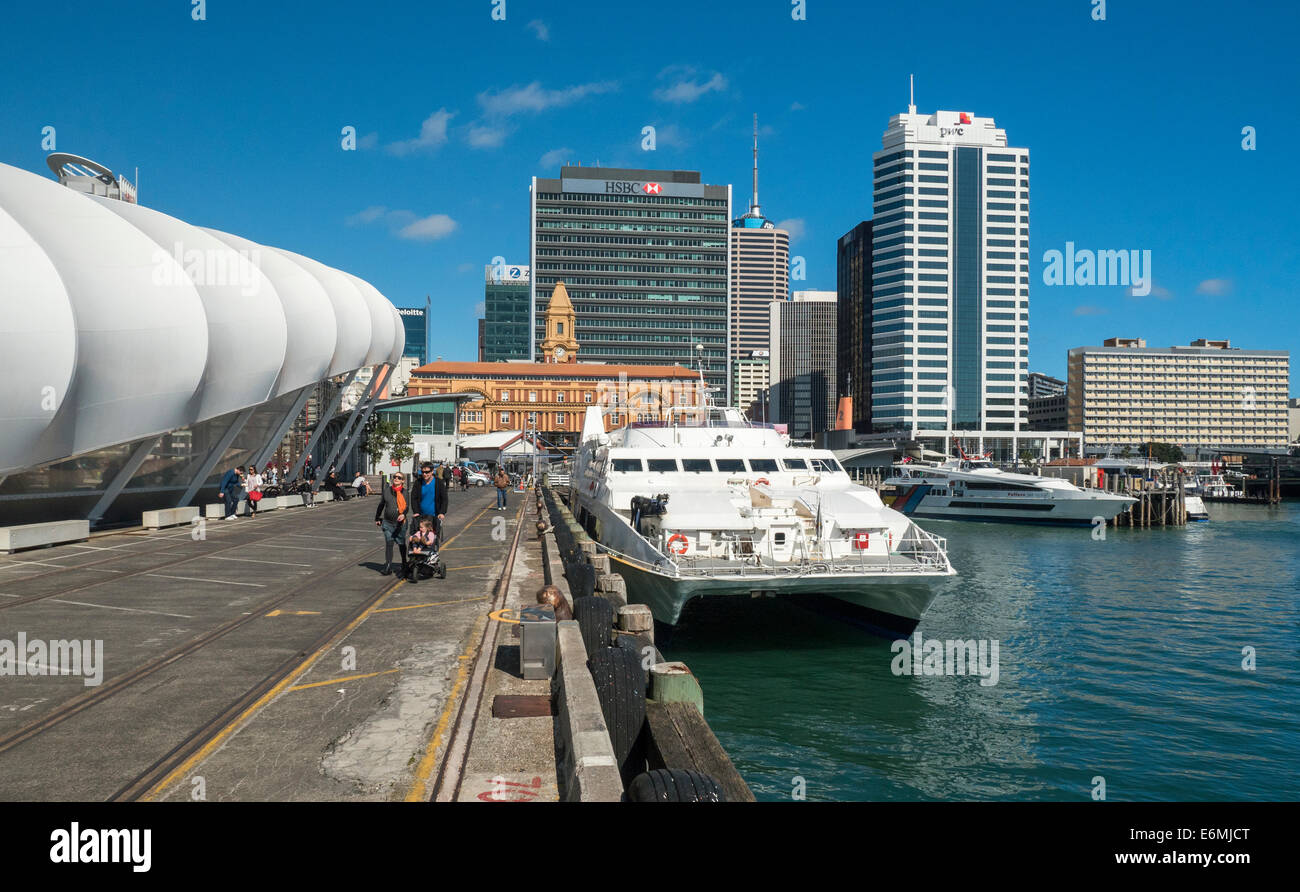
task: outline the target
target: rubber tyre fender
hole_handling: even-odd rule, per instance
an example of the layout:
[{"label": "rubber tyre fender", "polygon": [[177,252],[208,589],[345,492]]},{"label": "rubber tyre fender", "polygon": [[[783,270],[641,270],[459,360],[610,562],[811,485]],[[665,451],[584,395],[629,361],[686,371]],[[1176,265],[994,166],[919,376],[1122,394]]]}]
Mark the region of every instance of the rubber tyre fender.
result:
[{"label": "rubber tyre fender", "polygon": [[593,596],[575,597],[571,605],[575,621],[578,622],[585,649],[589,659],[597,652],[611,647],[610,638],[614,623],[613,605],[602,598]]},{"label": "rubber tyre fender", "polygon": [[647,664],[647,648],[649,648],[650,665],[654,664],[656,649],[651,639],[642,633],[618,633],[615,646],[619,648],[633,652],[641,666],[646,685],[648,690],[650,679],[650,670]]},{"label": "rubber tyre fender", "polygon": [[644,770],[645,764],[641,743],[646,711],[644,674],[635,653],[619,648],[605,647],[592,654],[587,663],[594,681],[597,695],[623,781],[625,785]]},{"label": "rubber tyre fender", "polygon": [[583,562],[575,565],[567,576],[571,591],[576,598],[594,596],[596,592],[597,573],[594,566],[589,563]]},{"label": "rubber tyre fender", "polygon": [[637,775],[628,786],[625,797],[628,802],[724,802],[725,797],[718,783],[710,776],[689,769],[656,769]]}]

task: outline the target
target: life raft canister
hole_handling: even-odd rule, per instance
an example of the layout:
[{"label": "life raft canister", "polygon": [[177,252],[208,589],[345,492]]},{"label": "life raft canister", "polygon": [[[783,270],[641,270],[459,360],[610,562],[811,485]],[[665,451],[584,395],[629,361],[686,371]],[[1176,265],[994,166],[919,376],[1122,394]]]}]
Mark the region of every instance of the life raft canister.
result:
[{"label": "life raft canister", "polygon": [[770,481],[766,478],[758,478],[753,485],[758,486],[771,486]]},{"label": "life raft canister", "polygon": [[667,546],[670,553],[680,556],[685,554],[689,547],[689,540],[685,535],[678,533],[673,535],[668,539]]},{"label": "life raft canister", "polygon": [[865,531],[858,531],[854,537],[854,548],[860,550],[865,550],[869,548],[869,533]]}]

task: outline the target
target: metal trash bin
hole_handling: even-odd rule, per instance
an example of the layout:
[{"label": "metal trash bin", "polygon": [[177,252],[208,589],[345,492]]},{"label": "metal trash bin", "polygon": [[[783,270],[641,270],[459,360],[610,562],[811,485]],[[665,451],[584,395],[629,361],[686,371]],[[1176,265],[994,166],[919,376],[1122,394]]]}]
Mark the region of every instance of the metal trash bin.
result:
[{"label": "metal trash bin", "polygon": [[538,605],[522,608],[519,614],[521,673],[525,680],[552,678],[556,669],[557,629],[554,609],[549,606]]}]

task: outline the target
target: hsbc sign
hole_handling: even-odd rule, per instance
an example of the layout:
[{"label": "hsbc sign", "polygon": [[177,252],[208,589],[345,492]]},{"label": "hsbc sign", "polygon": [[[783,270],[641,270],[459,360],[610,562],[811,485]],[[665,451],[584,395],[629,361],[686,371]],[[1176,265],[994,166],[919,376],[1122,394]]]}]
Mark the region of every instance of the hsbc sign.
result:
[{"label": "hsbc sign", "polygon": [[656,195],[661,194],[662,190],[661,184],[654,182],[618,181],[604,181],[604,191],[608,194],[635,194],[639,193]]},{"label": "hsbc sign", "polygon": [[562,191],[573,193],[596,193],[612,195],[628,195],[691,197],[704,197],[704,185],[696,183],[677,183],[653,181],[627,180],[608,180],[564,178],[562,182]]}]

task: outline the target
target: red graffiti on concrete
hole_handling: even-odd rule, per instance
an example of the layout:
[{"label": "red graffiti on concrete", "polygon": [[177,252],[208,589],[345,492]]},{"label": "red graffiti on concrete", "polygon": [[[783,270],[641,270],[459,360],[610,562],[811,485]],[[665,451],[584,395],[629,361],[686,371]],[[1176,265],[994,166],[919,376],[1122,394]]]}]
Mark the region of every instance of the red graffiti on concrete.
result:
[{"label": "red graffiti on concrete", "polygon": [[501,777],[493,778],[493,787],[478,794],[476,798],[485,802],[520,802],[531,801],[539,795],[542,779],[538,775],[529,783],[521,783],[508,781]]}]

